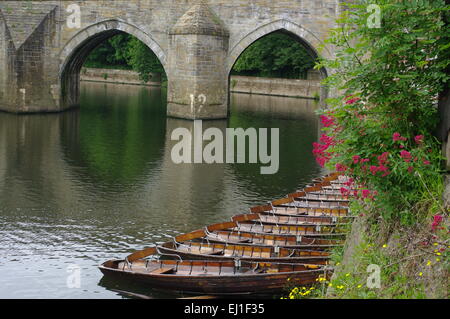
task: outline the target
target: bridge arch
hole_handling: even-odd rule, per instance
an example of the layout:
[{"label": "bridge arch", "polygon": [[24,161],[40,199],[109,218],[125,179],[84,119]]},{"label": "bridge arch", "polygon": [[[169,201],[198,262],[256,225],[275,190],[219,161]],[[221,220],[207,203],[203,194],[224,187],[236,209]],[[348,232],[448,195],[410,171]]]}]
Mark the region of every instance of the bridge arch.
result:
[{"label": "bridge arch", "polygon": [[[271,33],[278,31],[283,31],[288,33],[294,35],[297,39],[302,44],[312,57],[317,58],[320,56],[318,50],[319,46],[323,43],[314,33],[295,23],[284,19],[276,20],[261,26],[243,37],[230,49],[227,61],[227,72],[229,75],[233,67],[243,52],[252,44],[261,38]],[[326,57],[332,57],[331,53],[329,49],[325,47],[323,54]],[[323,78],[327,76],[326,69],[320,71]]]},{"label": "bridge arch", "polygon": [[59,79],[61,87],[60,90],[60,102],[65,108],[78,105],[79,93],[80,71],[86,59],[92,50],[104,41],[115,35],[122,33],[126,33],[136,37],[150,48],[158,58],[167,74],[166,54],[159,44],[150,35],[139,28],[127,22],[116,19],[112,19],[99,22],[91,25],[80,31],[76,34],[68,41],[60,52],[59,57]]}]

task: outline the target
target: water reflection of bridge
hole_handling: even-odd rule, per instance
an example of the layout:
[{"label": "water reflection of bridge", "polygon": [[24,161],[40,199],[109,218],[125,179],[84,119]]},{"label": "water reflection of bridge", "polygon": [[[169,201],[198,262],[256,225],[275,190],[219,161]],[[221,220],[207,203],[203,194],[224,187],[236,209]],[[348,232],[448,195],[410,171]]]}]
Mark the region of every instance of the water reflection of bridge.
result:
[{"label": "water reflection of bridge", "polygon": [[[112,86],[90,83],[84,92],[88,100],[81,110],[61,114],[16,116],[5,113],[0,114],[0,196],[3,207],[15,207],[23,204],[32,207],[46,207],[63,215],[67,212],[86,211],[103,212],[95,216],[107,218],[109,212],[126,212],[131,217],[141,213],[140,221],[170,220],[184,224],[190,229],[214,214],[223,216],[246,210],[251,203],[258,203],[263,197],[272,198],[276,188],[282,194],[294,190],[302,180],[307,181],[318,169],[307,151],[311,143],[317,139],[318,125],[314,112],[314,102],[306,100],[300,103],[298,99],[261,96],[233,95],[234,111],[242,114],[226,120],[203,122],[204,129],[212,125],[223,130],[228,126],[234,127],[279,125],[277,118],[297,118],[299,121],[284,121],[284,136],[290,137],[281,144],[280,153],[286,157],[281,159],[281,173],[274,176],[260,176],[259,171],[260,165],[239,165],[217,164],[209,165],[187,164],[175,165],[171,159],[171,148],[177,142],[169,140],[172,130],[181,126],[193,130],[193,122],[182,120],[166,118],[164,108],[140,108],[137,104],[160,103],[164,98],[158,89],[123,86]],[[305,158],[301,166],[288,172],[282,169],[292,165],[292,159]],[[299,127],[304,125],[303,136],[292,136],[291,131]]]}]

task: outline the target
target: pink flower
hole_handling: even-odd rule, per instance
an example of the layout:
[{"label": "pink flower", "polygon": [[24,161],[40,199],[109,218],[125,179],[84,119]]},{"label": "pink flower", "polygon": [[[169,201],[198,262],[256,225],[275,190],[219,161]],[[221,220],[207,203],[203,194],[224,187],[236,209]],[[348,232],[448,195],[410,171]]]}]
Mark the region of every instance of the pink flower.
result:
[{"label": "pink flower", "polygon": [[324,115],[321,115],[320,118],[321,122],[324,127],[329,127],[335,124],[334,121],[335,120],[331,117],[328,117]]},{"label": "pink flower", "polygon": [[410,162],[412,157],[410,152],[406,151],[407,150],[402,150],[400,153],[401,157],[403,158],[405,162]]},{"label": "pink flower", "polygon": [[363,189],[362,192],[362,197],[365,198],[366,198],[370,195],[370,191],[367,189]]},{"label": "pink flower", "polygon": [[356,155],[352,157],[354,165],[355,163],[356,165],[359,161],[360,159],[360,156]]},{"label": "pink flower", "polygon": [[335,166],[336,170],[339,172],[345,171],[347,169],[346,166],[339,163],[338,162]]},{"label": "pink flower", "polygon": [[423,143],[424,136],[422,135],[417,135],[419,136],[415,136],[414,139],[417,144],[419,144]]},{"label": "pink flower", "polygon": [[429,165],[432,163],[430,161],[426,160],[424,160],[423,163],[425,165]]},{"label": "pink flower", "polygon": [[347,196],[350,194],[350,190],[342,187],[341,189],[340,187],[340,191],[342,195]]},{"label": "pink flower", "polygon": [[377,157],[379,164],[382,165],[386,163],[387,161],[388,155],[389,157],[389,152],[384,152],[383,154]]},{"label": "pink flower", "polygon": [[320,143],[321,142],[327,145],[331,145],[333,142],[333,138],[326,135],[321,135],[320,139]]},{"label": "pink flower", "polygon": [[401,136],[401,134],[397,132],[396,131],[393,135],[393,140],[394,142],[399,141],[406,141],[407,139]]},{"label": "pink flower", "polygon": [[377,168],[379,172],[383,172],[385,173],[381,176],[384,177],[390,174],[389,169],[389,168],[385,166],[382,163],[379,167],[378,165],[378,168]]},{"label": "pink flower", "polygon": [[349,180],[348,181],[343,184],[350,187],[351,185],[352,187],[353,182],[354,184],[354,179],[353,178],[349,178]]},{"label": "pink flower", "polygon": [[[348,105],[353,104],[359,101],[361,99],[356,97],[354,98],[352,98],[346,101],[345,104]],[[352,96],[350,96],[345,97],[348,98]]]},{"label": "pink flower", "polygon": [[322,157],[318,157],[317,156],[316,161],[321,167],[324,167],[326,162],[326,158]]},{"label": "pink flower", "polygon": [[432,228],[433,231],[435,231],[437,227],[443,220],[443,216],[439,215],[435,215],[433,219]]},{"label": "pink flower", "polygon": [[373,175],[375,175],[378,171],[378,167],[373,165],[371,167],[370,165],[370,170]]},{"label": "pink flower", "polygon": [[408,172],[411,173],[413,172],[414,168],[411,166],[408,167]]}]

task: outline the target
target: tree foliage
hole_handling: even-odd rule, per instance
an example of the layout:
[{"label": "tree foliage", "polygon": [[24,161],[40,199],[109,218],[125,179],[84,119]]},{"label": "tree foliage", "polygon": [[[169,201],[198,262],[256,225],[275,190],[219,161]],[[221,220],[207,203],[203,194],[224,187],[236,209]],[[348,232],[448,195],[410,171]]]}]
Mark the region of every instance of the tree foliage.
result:
[{"label": "tree foliage", "polygon": [[[321,113],[324,130],[320,143],[315,144],[315,153],[320,164],[345,172],[355,180],[355,184],[350,186],[360,185],[355,195],[374,200],[385,218],[395,217],[406,223],[413,222],[417,216],[411,213],[417,211],[421,201],[428,198],[439,184],[441,167],[440,145],[433,135],[438,122],[437,109],[437,97],[449,80],[449,75],[444,72],[449,64],[449,26],[444,23],[444,17],[450,10],[443,0],[400,1],[396,0],[365,0],[349,6],[338,21],[338,27],[332,31],[328,43],[336,47],[336,59],[322,60],[317,67],[324,67],[335,70],[325,83],[341,93],[337,97],[328,100],[329,108]],[[373,13],[367,10],[369,4],[377,4],[381,10],[381,27],[377,28],[367,23]],[[351,191],[350,187],[342,192]]]},{"label": "tree foliage", "polygon": [[308,70],[313,68],[315,62],[313,57],[309,54],[301,43],[290,36],[280,32],[275,32],[260,39],[255,42],[243,52],[233,67],[233,73],[238,74],[268,77],[295,78],[305,78]]},{"label": "tree foliage", "polygon": [[151,49],[138,39],[128,34],[122,33],[110,38],[102,43],[92,51],[83,65],[87,67],[103,68],[132,69],[139,73],[141,80],[148,82],[151,77],[151,73],[156,73],[165,74],[164,69],[158,58]]},{"label": "tree foliage", "polygon": [[128,43],[127,51],[127,60],[129,64],[135,71],[139,73],[140,77],[144,82],[148,82],[151,78],[150,74],[155,73],[164,74],[164,69],[157,56],[144,43],[137,39],[138,38],[133,37]]},{"label": "tree foliage", "polygon": [[[236,63],[233,69],[233,74],[247,75],[265,77],[298,78],[305,78],[307,70],[312,69],[315,62],[300,42],[286,34],[276,32],[262,38],[257,41],[248,48],[241,56]],[[139,73],[142,80],[146,82],[150,79],[150,73],[159,73],[164,75],[164,69],[156,55],[146,45],[136,38],[130,35],[124,33],[115,36],[105,41],[92,51],[85,63],[85,67],[109,68],[132,69]]]}]

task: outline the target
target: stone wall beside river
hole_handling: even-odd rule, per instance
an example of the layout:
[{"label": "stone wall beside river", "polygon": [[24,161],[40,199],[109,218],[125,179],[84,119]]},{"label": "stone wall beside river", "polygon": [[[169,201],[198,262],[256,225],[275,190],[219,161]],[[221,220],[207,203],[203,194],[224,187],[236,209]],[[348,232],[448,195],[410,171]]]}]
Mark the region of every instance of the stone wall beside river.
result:
[{"label": "stone wall beside river", "polygon": [[[311,79],[310,80],[296,79],[265,78],[242,76],[231,76],[230,81],[230,86],[231,92],[238,93],[245,93],[289,97],[314,98],[319,98],[321,86],[319,80]],[[100,69],[91,68],[83,68],[81,71],[81,81],[87,81],[128,84],[154,86],[161,86],[160,77],[156,73],[150,82],[145,83],[140,80],[137,72],[126,70]]]}]

